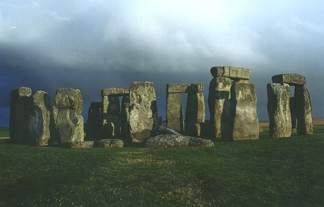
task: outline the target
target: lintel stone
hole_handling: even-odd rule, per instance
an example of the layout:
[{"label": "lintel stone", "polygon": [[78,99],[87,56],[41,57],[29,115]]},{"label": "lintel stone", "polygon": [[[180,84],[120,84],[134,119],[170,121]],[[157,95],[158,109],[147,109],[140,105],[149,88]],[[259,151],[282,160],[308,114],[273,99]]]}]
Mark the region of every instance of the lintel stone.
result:
[{"label": "lintel stone", "polygon": [[225,77],[233,79],[242,79],[249,80],[251,76],[252,72],[252,70],[243,68],[241,67],[223,66],[215,66],[211,68],[210,71],[213,77]]},{"label": "lintel stone", "polygon": [[305,85],[306,83],[306,78],[303,76],[296,73],[292,73],[294,74],[282,74],[276,75],[272,77],[272,82],[275,83],[286,83],[290,85]]},{"label": "lintel stone", "polygon": [[167,93],[194,93],[203,92],[204,88],[202,83],[197,83],[195,84],[167,84]]},{"label": "lintel stone", "polygon": [[104,89],[100,92],[102,92],[102,98],[103,96],[114,95],[125,95],[129,94],[129,88],[106,88],[108,89]]}]

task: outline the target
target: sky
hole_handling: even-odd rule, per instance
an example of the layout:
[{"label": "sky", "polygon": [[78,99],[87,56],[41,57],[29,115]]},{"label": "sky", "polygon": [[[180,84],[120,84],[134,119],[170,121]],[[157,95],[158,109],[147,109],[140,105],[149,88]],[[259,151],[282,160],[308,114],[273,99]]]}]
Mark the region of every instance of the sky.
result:
[{"label": "sky", "polygon": [[[84,105],[83,114],[86,121],[90,102],[101,102],[101,90],[105,88],[124,87],[128,88],[133,81],[147,81],[154,82],[157,98],[159,116],[165,117],[166,95],[166,83],[204,83],[204,97],[208,98],[208,87],[211,80],[210,68],[214,66],[230,66],[252,69],[251,81],[255,86],[257,93],[257,109],[260,121],[268,121],[266,84],[270,83],[273,75],[289,73],[297,73],[306,77],[307,81],[306,86],[310,92],[314,118],[324,118],[323,100],[324,94],[324,22],[324,1],[320,0],[275,0],[271,1],[255,0],[188,0],[121,0],[117,1],[107,0],[44,0],[40,1],[18,0],[1,0],[0,8],[0,126],[9,126],[10,91],[22,86],[30,87],[34,93],[39,90],[47,91],[53,102],[57,88],[77,88],[81,90]],[[209,117],[208,105],[206,100],[206,117]]]}]

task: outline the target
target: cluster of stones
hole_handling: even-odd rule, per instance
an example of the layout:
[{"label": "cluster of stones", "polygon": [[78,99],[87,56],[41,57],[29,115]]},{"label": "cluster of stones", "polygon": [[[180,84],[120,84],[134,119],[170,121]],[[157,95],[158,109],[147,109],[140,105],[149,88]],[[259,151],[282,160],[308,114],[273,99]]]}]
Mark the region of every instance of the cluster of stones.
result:
[{"label": "cluster of stones", "polygon": [[250,81],[252,71],[248,69],[231,67],[229,66],[215,66],[217,67],[212,67],[210,71],[213,77],[210,83],[209,88],[208,102],[210,113],[210,130],[213,137],[220,138],[228,138],[234,140],[259,139],[259,123],[256,108],[257,101],[255,87]]},{"label": "cluster of stones", "polygon": [[[274,138],[279,138],[290,137],[293,129],[297,128],[297,134],[302,135],[309,134],[313,134],[312,113],[310,94],[305,86],[306,82],[306,78],[298,74],[280,74],[272,77],[272,83],[267,84],[268,103],[267,105],[269,120],[270,121],[269,130],[270,136]],[[294,93],[294,97],[290,97],[290,85],[295,87]]]},{"label": "cluster of stones", "polygon": [[[193,134],[194,125],[198,123],[203,123],[205,120],[205,110],[204,97],[203,92],[204,88],[202,82],[197,84],[168,84],[166,89],[167,93],[166,114],[166,124],[167,126],[176,130],[182,133]],[[181,93],[188,93],[186,107],[186,114],[184,119],[183,105],[182,104]],[[197,133],[196,136],[200,136],[200,133]]]}]

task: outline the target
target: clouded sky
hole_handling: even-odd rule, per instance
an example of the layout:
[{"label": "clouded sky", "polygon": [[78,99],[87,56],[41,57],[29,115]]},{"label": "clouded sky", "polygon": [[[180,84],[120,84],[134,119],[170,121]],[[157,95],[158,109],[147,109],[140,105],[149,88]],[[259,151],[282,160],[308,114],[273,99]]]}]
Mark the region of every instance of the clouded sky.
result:
[{"label": "clouded sky", "polygon": [[[209,72],[211,67],[227,65],[248,68],[253,71],[251,80],[255,85],[258,97],[258,112],[260,120],[268,120],[266,107],[267,99],[266,84],[271,82],[272,75],[284,73],[298,73],[305,76],[312,101],[314,118],[324,117],[323,101],[324,93],[324,23],[324,0],[292,1],[272,0],[274,1],[232,0],[225,1],[209,0],[186,1],[182,0],[122,0],[116,1],[102,0],[58,0],[54,1],[2,0],[0,4],[0,125],[9,126],[9,113],[10,91],[21,86],[30,87],[33,91],[42,90],[48,92],[53,102],[56,89],[63,87],[79,88],[82,93],[84,104],[83,114],[86,119],[89,105],[94,101],[101,101],[101,90],[105,88],[118,87],[129,87],[132,81],[152,81],[155,85],[160,116],[165,116],[166,83],[204,83],[205,89],[204,96],[208,97],[208,86],[212,77]],[[206,102],[206,113],[209,118],[209,112]]]}]

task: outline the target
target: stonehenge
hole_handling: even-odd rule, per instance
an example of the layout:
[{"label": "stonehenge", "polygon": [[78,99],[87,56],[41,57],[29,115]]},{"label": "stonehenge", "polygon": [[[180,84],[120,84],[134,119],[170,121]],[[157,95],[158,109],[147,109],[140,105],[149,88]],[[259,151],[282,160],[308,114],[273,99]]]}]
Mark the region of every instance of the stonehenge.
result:
[{"label": "stonehenge", "polygon": [[213,77],[210,83],[209,88],[208,102],[210,113],[210,126],[211,136],[218,138],[228,138],[234,140],[259,139],[259,123],[256,111],[256,102],[257,104],[256,92],[254,86],[250,81],[252,71],[248,69],[231,67],[232,66],[216,66],[209,69]]},{"label": "stonehenge", "polygon": [[[31,89],[27,87],[21,87],[10,92],[10,141],[15,144],[30,144],[40,146],[47,146],[53,143],[72,148],[111,147],[123,147],[125,141],[118,138],[125,138],[133,142],[149,143],[146,139],[159,140],[163,138],[165,146],[177,146],[173,137],[190,136],[197,138],[186,138],[186,143],[190,140],[200,146],[195,140],[206,141],[196,137],[206,137],[223,138],[231,140],[252,140],[259,139],[260,127],[256,107],[257,101],[256,90],[250,79],[252,74],[252,70],[239,67],[223,66],[215,66],[209,70],[213,77],[209,84],[208,101],[210,120],[205,120],[205,111],[204,88],[203,83],[166,84],[166,122],[163,123],[162,118],[158,116],[158,109],[154,82],[132,82],[129,88],[106,88],[101,90],[101,102],[92,102],[88,110],[88,117],[85,125],[82,114],[83,108],[82,95],[80,89],[66,88],[60,88],[56,90],[53,106],[48,92],[38,91],[33,94]],[[282,138],[291,136],[292,130],[296,130],[298,135],[313,134],[312,113],[310,94],[306,87],[306,78],[298,74],[280,74],[272,77],[272,83],[267,84],[267,109],[269,120],[269,133],[271,138]],[[186,108],[185,113],[181,97],[183,93],[187,93]],[[292,87],[294,87],[293,97],[290,98]],[[185,144],[182,146],[188,146],[192,144]],[[92,139],[97,141],[88,141]]]},{"label": "stonehenge", "polygon": [[[297,134],[302,135],[309,134],[313,134],[312,113],[311,102],[310,95],[305,85],[306,83],[306,79],[304,76],[297,74],[280,74],[272,77],[272,83],[267,84],[268,100],[268,114],[270,123],[269,128],[270,137],[277,138],[291,137],[292,128],[293,129],[297,128]],[[290,97],[290,91],[291,85],[295,87],[294,93],[294,97]]]},{"label": "stonehenge", "polygon": [[[204,97],[203,92],[204,88],[202,82],[197,84],[167,84],[167,93],[166,116],[166,124],[167,126],[176,130],[182,133],[186,132],[188,134],[192,128],[195,123],[205,122],[205,110]],[[182,102],[181,97],[181,93],[188,93],[187,100],[186,111],[185,118],[184,116]]]}]

